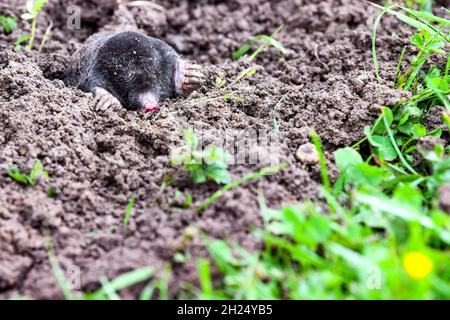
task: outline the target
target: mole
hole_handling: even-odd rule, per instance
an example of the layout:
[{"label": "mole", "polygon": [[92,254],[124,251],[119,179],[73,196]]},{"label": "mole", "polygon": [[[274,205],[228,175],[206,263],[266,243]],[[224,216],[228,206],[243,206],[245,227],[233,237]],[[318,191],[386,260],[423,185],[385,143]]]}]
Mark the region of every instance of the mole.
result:
[{"label": "mole", "polygon": [[76,59],[76,76],[78,88],[85,92],[92,92],[95,96],[95,106],[97,110],[119,110],[123,108],[130,110],[142,110],[147,113],[157,110],[160,102],[175,96],[191,92],[202,84],[204,76],[200,66],[181,58],[172,47],[163,41],[136,31],[120,31],[118,32],[105,32],[95,35],[88,39],[83,47],[79,52]]}]

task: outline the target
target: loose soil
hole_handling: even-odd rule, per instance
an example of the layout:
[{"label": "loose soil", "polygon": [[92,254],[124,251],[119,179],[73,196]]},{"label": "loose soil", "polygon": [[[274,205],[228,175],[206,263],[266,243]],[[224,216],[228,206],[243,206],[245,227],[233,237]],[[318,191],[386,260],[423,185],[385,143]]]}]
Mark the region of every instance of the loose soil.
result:
[{"label": "loose soil", "polygon": [[[379,113],[381,106],[394,104],[409,95],[391,89],[394,69],[402,47],[408,43],[409,30],[392,18],[384,19],[377,38],[383,83],[378,85],[373,76],[371,54],[371,28],[378,11],[362,0],[294,0],[274,1],[252,0],[207,1],[165,0],[159,2],[166,10],[162,11],[149,7],[126,7],[116,5],[116,1],[92,0],[52,0],[39,19],[38,44],[49,21],[54,23],[54,31],[42,54],[11,51],[14,39],[29,28],[28,24],[19,23],[20,31],[0,38],[0,299],[20,294],[35,298],[62,298],[61,293],[48,261],[46,239],[51,238],[63,269],[77,266],[81,271],[81,291],[98,289],[100,276],[105,275],[111,279],[125,272],[148,265],[155,267],[158,274],[170,263],[173,271],[170,280],[171,297],[179,298],[183,282],[197,283],[196,258],[209,256],[200,235],[188,240],[185,229],[197,230],[209,237],[234,240],[251,251],[262,246],[251,230],[262,225],[258,204],[258,194],[263,194],[269,207],[279,208],[286,203],[297,203],[307,200],[320,201],[320,168],[314,161],[302,163],[296,159],[297,150],[309,142],[308,134],[313,127],[322,139],[332,178],[338,173],[331,159],[336,148],[350,145],[362,138],[364,126],[372,123]],[[71,56],[89,36],[99,31],[123,28],[136,28],[167,41],[182,55],[203,65],[210,81],[192,95],[166,101],[159,112],[146,119],[138,112],[98,113],[94,111],[92,95],[64,85],[62,80],[70,64]],[[279,125],[280,161],[290,164],[287,169],[230,191],[200,215],[194,208],[219,188],[213,183],[192,186],[183,168],[172,167],[169,163],[171,150],[182,143],[182,129],[191,127],[203,134],[204,144],[216,143],[224,134],[239,135],[248,130],[273,130],[274,114]],[[287,50],[283,56],[274,48],[267,49],[254,60],[258,72],[238,83],[233,82],[240,72],[252,65],[244,59],[233,63],[231,53],[256,34],[270,34],[282,23],[285,27],[277,38]],[[50,181],[42,181],[34,188],[21,185],[7,177],[8,166],[13,163],[27,172],[36,160],[40,160],[50,175]],[[66,9],[71,3],[82,7],[82,29],[73,31],[66,27]],[[263,167],[265,163],[230,165],[233,180]],[[128,229],[122,227],[124,213],[129,197],[138,196]],[[193,197],[194,202],[189,209],[177,209],[176,190]],[[8,0],[1,10],[20,14],[26,1]],[[135,298],[142,285],[122,291],[123,298]],[[183,252],[188,259],[185,263],[174,262],[175,252]],[[252,146],[250,152],[262,152],[262,158],[271,158],[265,149]],[[228,83],[220,89],[214,84],[217,75]],[[56,189],[56,197],[50,198],[46,192],[52,187]],[[161,189],[168,176],[176,181]],[[286,99],[276,105],[287,92]]]}]

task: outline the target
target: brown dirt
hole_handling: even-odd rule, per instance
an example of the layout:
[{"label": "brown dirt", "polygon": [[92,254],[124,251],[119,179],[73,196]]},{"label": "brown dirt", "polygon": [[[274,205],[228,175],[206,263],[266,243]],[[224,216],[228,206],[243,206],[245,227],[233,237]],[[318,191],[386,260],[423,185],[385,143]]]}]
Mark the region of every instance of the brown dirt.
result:
[{"label": "brown dirt", "polygon": [[[358,0],[212,1],[159,1],[167,9],[163,12],[148,8],[134,8],[126,12],[112,1],[94,0],[86,1],[56,0],[51,2],[39,22],[45,27],[51,18],[55,26],[53,37],[42,54],[14,53],[9,49],[18,33],[0,38],[0,145],[0,299],[20,294],[36,298],[61,298],[61,293],[49,265],[45,243],[46,231],[50,234],[62,266],[75,265],[82,269],[81,290],[91,290],[98,287],[98,279],[103,274],[110,278],[139,267],[151,265],[159,271],[170,262],[173,270],[170,284],[172,297],[179,297],[178,290],[184,281],[195,283],[197,279],[195,257],[208,255],[199,237],[184,243],[186,227],[193,227],[214,238],[229,238],[252,250],[260,245],[251,233],[252,228],[261,224],[257,201],[259,192],[263,193],[269,206],[276,207],[309,199],[319,199],[320,172],[317,164],[306,165],[298,162],[295,155],[299,147],[309,142],[308,133],[313,127],[323,140],[332,175],[337,172],[331,161],[333,150],[356,142],[363,137],[363,127],[373,122],[381,106],[393,104],[408,95],[388,89],[402,46],[408,42],[407,30],[392,19],[386,18],[378,37],[382,76],[387,83],[377,85],[372,74],[371,51],[371,27],[377,12],[366,3]],[[228,85],[225,89],[209,84],[189,97],[174,99],[165,103],[160,113],[147,120],[135,112],[97,114],[93,109],[92,96],[65,86],[61,80],[71,55],[89,35],[100,30],[114,28],[121,24],[136,27],[168,41],[182,54],[203,64],[211,75],[217,73],[229,83],[250,64],[245,61],[232,62],[229,56],[246,40],[259,33],[271,34],[281,23],[286,26],[278,38],[288,51],[282,58],[275,49],[268,49],[257,58],[258,72],[240,83]],[[273,108],[287,91],[289,96],[278,106],[277,118],[280,129],[280,161],[288,163],[289,168],[276,175],[270,176],[228,192],[200,216],[194,208],[219,187],[212,183],[191,186],[183,170],[169,166],[170,150],[181,143],[181,128],[193,127],[204,133],[205,144],[213,142],[225,132],[238,135],[247,129],[272,131]],[[14,163],[28,171],[36,159],[40,159],[51,178],[49,182],[42,181],[34,188],[21,186],[7,177],[8,164]],[[65,26],[65,8],[70,4],[82,5],[82,31],[69,31]],[[125,208],[131,194],[137,194],[136,208],[127,231],[121,227]],[[176,190],[193,195],[194,205],[185,211],[174,208]],[[231,175],[236,179],[265,165],[231,165]],[[185,264],[172,263],[174,252],[184,250],[189,258]],[[170,175],[177,180],[158,194],[164,178]],[[18,13],[24,1],[11,1],[10,10]],[[136,297],[137,287],[122,293],[127,298]],[[57,198],[48,198],[48,187],[56,188]],[[230,92],[236,99],[225,101],[223,95]]]}]

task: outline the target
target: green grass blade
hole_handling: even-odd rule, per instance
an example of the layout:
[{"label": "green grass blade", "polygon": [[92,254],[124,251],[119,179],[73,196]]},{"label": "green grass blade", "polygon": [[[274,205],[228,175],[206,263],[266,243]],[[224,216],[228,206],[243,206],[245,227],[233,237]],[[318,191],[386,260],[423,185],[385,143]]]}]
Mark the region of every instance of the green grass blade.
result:
[{"label": "green grass blade", "polygon": [[415,175],[419,175],[419,173],[407,162],[399,148],[395,140],[394,136],[387,119],[385,113],[384,108],[383,111],[383,119],[388,135],[393,146],[400,159],[403,164],[411,173]]},{"label": "green grass blade", "polygon": [[394,86],[397,88],[401,88],[403,84],[398,82],[400,81],[401,68],[401,65],[403,61],[407,46],[404,46],[402,50],[401,55],[398,61],[396,68],[394,79]]},{"label": "green grass blade", "polygon": [[127,228],[129,224],[129,220],[132,213],[135,205],[136,198],[135,194],[134,196],[133,194],[129,200],[127,207],[125,211],[123,222],[124,227]]},{"label": "green grass blade", "polygon": [[213,299],[213,288],[212,284],[210,266],[209,261],[205,259],[201,259],[198,263],[198,270],[199,274],[200,286],[202,290],[202,299]]},{"label": "green grass blade", "polygon": [[100,278],[100,281],[102,285],[103,290],[105,294],[109,300],[121,300],[120,296],[116,293],[113,287],[106,277],[104,276]]},{"label": "green grass blade", "polygon": [[279,133],[279,127],[278,123],[277,118],[276,119],[278,109],[282,102],[286,99],[290,92],[288,92],[282,96],[278,101],[276,105],[274,106],[273,113],[273,130],[275,133]]},{"label": "green grass blade", "polygon": [[152,298],[155,287],[156,286],[152,283],[154,282],[151,282],[147,284],[140,294],[139,299],[140,300],[149,300]]},{"label": "green grass blade", "polygon": [[418,11],[407,8],[401,8],[412,15],[416,17],[421,17],[432,21],[446,26],[450,26],[450,20],[436,16],[430,13],[422,11]]},{"label": "green grass blade", "polygon": [[319,155],[319,159],[321,171],[322,181],[323,184],[326,192],[329,193],[331,192],[331,185],[327,169],[325,156],[323,151],[322,144],[319,137],[315,131],[310,132],[310,137]]},{"label": "green grass blade", "polygon": [[50,37],[51,32],[53,25],[53,24],[51,21],[45,32],[40,45],[39,48],[38,52],[40,53],[42,52],[44,47],[46,43]]},{"label": "green grass blade", "polygon": [[[153,276],[154,272],[154,268],[150,267],[144,267],[129,272],[125,274],[119,276],[113,280],[109,282],[108,289],[116,292],[125,288],[132,286],[136,284],[147,280]],[[93,296],[97,298],[103,297],[108,294],[106,293],[105,288],[101,288],[95,292]]]},{"label": "green grass blade", "polygon": [[61,289],[63,293],[65,298],[68,300],[74,300],[75,296],[72,292],[69,284],[65,277],[64,273],[60,266],[54,250],[53,244],[50,238],[48,236],[47,239],[47,251],[50,264],[53,272]]},{"label": "green grass blade", "polygon": [[[273,44],[273,42],[271,41],[267,41],[267,38],[266,40],[249,58],[250,63],[252,61],[268,46]],[[284,25],[280,25],[274,32],[270,37],[266,36],[264,36],[272,40],[273,38],[277,36],[279,32],[281,32],[284,27]],[[280,44],[276,44],[275,42],[275,46],[281,46],[281,43],[277,42]]]},{"label": "green grass blade", "polygon": [[377,30],[383,16],[392,8],[396,7],[398,5],[394,5],[387,8],[384,8],[380,6],[376,5],[372,3],[372,5],[374,5],[379,8],[383,9],[383,10],[377,17],[374,24],[372,32],[372,55],[375,74],[378,82],[382,82],[379,74],[379,66],[376,49],[376,36]]}]

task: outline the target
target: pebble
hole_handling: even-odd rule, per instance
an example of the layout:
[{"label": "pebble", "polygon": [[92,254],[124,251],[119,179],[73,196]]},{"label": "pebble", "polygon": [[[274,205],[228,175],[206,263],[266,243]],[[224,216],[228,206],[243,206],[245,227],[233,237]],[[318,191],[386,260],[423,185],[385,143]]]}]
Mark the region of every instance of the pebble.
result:
[{"label": "pebble", "polygon": [[295,155],[296,159],[303,164],[312,165],[319,163],[319,155],[315,147],[312,143],[307,143],[302,145],[298,148],[298,149]]}]

